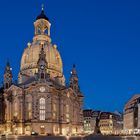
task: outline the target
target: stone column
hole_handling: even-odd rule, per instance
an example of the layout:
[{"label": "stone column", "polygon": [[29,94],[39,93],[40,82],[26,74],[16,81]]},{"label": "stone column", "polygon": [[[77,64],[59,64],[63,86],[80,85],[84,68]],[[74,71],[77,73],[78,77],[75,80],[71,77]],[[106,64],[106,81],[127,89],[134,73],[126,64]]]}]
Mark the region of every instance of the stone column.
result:
[{"label": "stone column", "polygon": [[62,125],[63,117],[62,119],[63,115],[63,98],[60,94],[58,98],[60,99],[58,99],[59,109],[58,107],[59,113],[59,133],[62,134]]},{"label": "stone column", "polygon": [[8,102],[10,103],[10,122],[12,119],[12,111],[13,113],[12,106],[12,102]]},{"label": "stone column", "polygon": [[[18,102],[19,100],[18,104],[19,102],[18,109],[18,119],[20,123],[19,122],[18,127],[20,127],[21,131],[21,133],[23,133],[23,129],[22,125],[23,119],[23,111],[22,102],[23,104],[22,96],[18,96]],[[19,134],[19,131],[18,132]]]},{"label": "stone column", "polygon": [[6,121],[9,121],[10,119],[10,112],[9,108],[10,110],[9,106],[9,102],[10,101],[6,100],[6,106],[7,104],[6,111]]},{"label": "stone column", "polygon": [[50,28],[48,28],[48,36],[50,36]]},{"label": "stone column", "polygon": [[23,122],[23,100],[21,98],[20,102],[21,106],[21,119]]}]

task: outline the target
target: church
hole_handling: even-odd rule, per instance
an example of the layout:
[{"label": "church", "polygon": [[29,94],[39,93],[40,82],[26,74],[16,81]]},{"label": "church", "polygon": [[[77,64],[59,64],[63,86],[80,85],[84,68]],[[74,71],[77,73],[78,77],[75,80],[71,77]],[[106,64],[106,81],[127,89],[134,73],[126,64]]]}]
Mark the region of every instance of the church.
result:
[{"label": "church", "polygon": [[26,135],[30,135],[33,133],[37,133],[40,135],[66,135],[79,134],[83,132],[83,103],[84,97],[81,92],[79,86],[77,73],[75,64],[73,65],[70,77],[69,85],[65,84],[65,77],[63,73],[63,65],[61,57],[56,45],[52,44],[50,34],[50,27],[51,25],[47,16],[45,14],[43,6],[41,12],[37,17],[34,23],[35,32],[32,42],[27,44],[27,47],[25,48],[21,58],[20,69],[18,76],[17,84],[13,82],[12,70],[9,62],[8,61],[5,67],[4,74],[3,86],[0,90],[0,134]]}]

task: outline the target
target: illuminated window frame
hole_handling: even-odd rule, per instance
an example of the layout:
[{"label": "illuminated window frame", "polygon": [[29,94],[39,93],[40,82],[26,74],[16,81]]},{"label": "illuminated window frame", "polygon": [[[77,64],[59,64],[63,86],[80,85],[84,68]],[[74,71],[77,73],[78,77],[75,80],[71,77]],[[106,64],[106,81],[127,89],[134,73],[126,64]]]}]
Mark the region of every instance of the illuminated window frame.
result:
[{"label": "illuminated window frame", "polygon": [[40,112],[39,110],[40,115],[40,117],[39,115],[40,120],[45,120],[45,107],[46,109],[45,104],[45,99],[44,98],[40,98],[39,103],[40,107],[39,105]]}]

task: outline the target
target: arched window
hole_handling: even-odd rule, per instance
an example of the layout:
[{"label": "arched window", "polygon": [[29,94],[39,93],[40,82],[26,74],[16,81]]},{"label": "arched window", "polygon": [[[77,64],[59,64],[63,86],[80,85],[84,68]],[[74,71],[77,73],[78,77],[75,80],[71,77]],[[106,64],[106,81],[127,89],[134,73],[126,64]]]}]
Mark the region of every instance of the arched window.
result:
[{"label": "arched window", "polygon": [[41,79],[44,79],[44,73],[41,73]]},{"label": "arched window", "polygon": [[70,109],[68,104],[66,104],[66,121],[69,122],[70,122],[70,115],[69,112],[70,114]]},{"label": "arched window", "polygon": [[18,112],[17,108],[18,110],[17,105],[18,107],[17,102],[15,102],[14,105],[14,115],[13,113],[14,117],[17,117],[18,116]]},{"label": "arched window", "polygon": [[44,32],[47,36],[48,34],[48,29],[45,29]]},{"label": "arched window", "polygon": [[28,119],[30,120],[32,117],[32,103],[29,102],[27,105],[28,105]]},{"label": "arched window", "polygon": [[40,120],[45,120],[45,99],[44,98],[40,98],[39,102],[40,108]]},{"label": "arched window", "polygon": [[69,105],[67,103],[66,108],[66,113],[69,113]]}]

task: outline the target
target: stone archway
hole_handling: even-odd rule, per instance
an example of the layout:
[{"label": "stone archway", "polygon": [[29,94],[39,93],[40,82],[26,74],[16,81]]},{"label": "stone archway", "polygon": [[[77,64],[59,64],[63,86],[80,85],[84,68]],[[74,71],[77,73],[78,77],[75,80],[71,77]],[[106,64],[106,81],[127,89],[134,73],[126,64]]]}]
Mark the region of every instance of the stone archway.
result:
[{"label": "stone archway", "polygon": [[27,135],[31,135],[31,129],[30,125],[27,125],[25,128],[25,134]]}]

